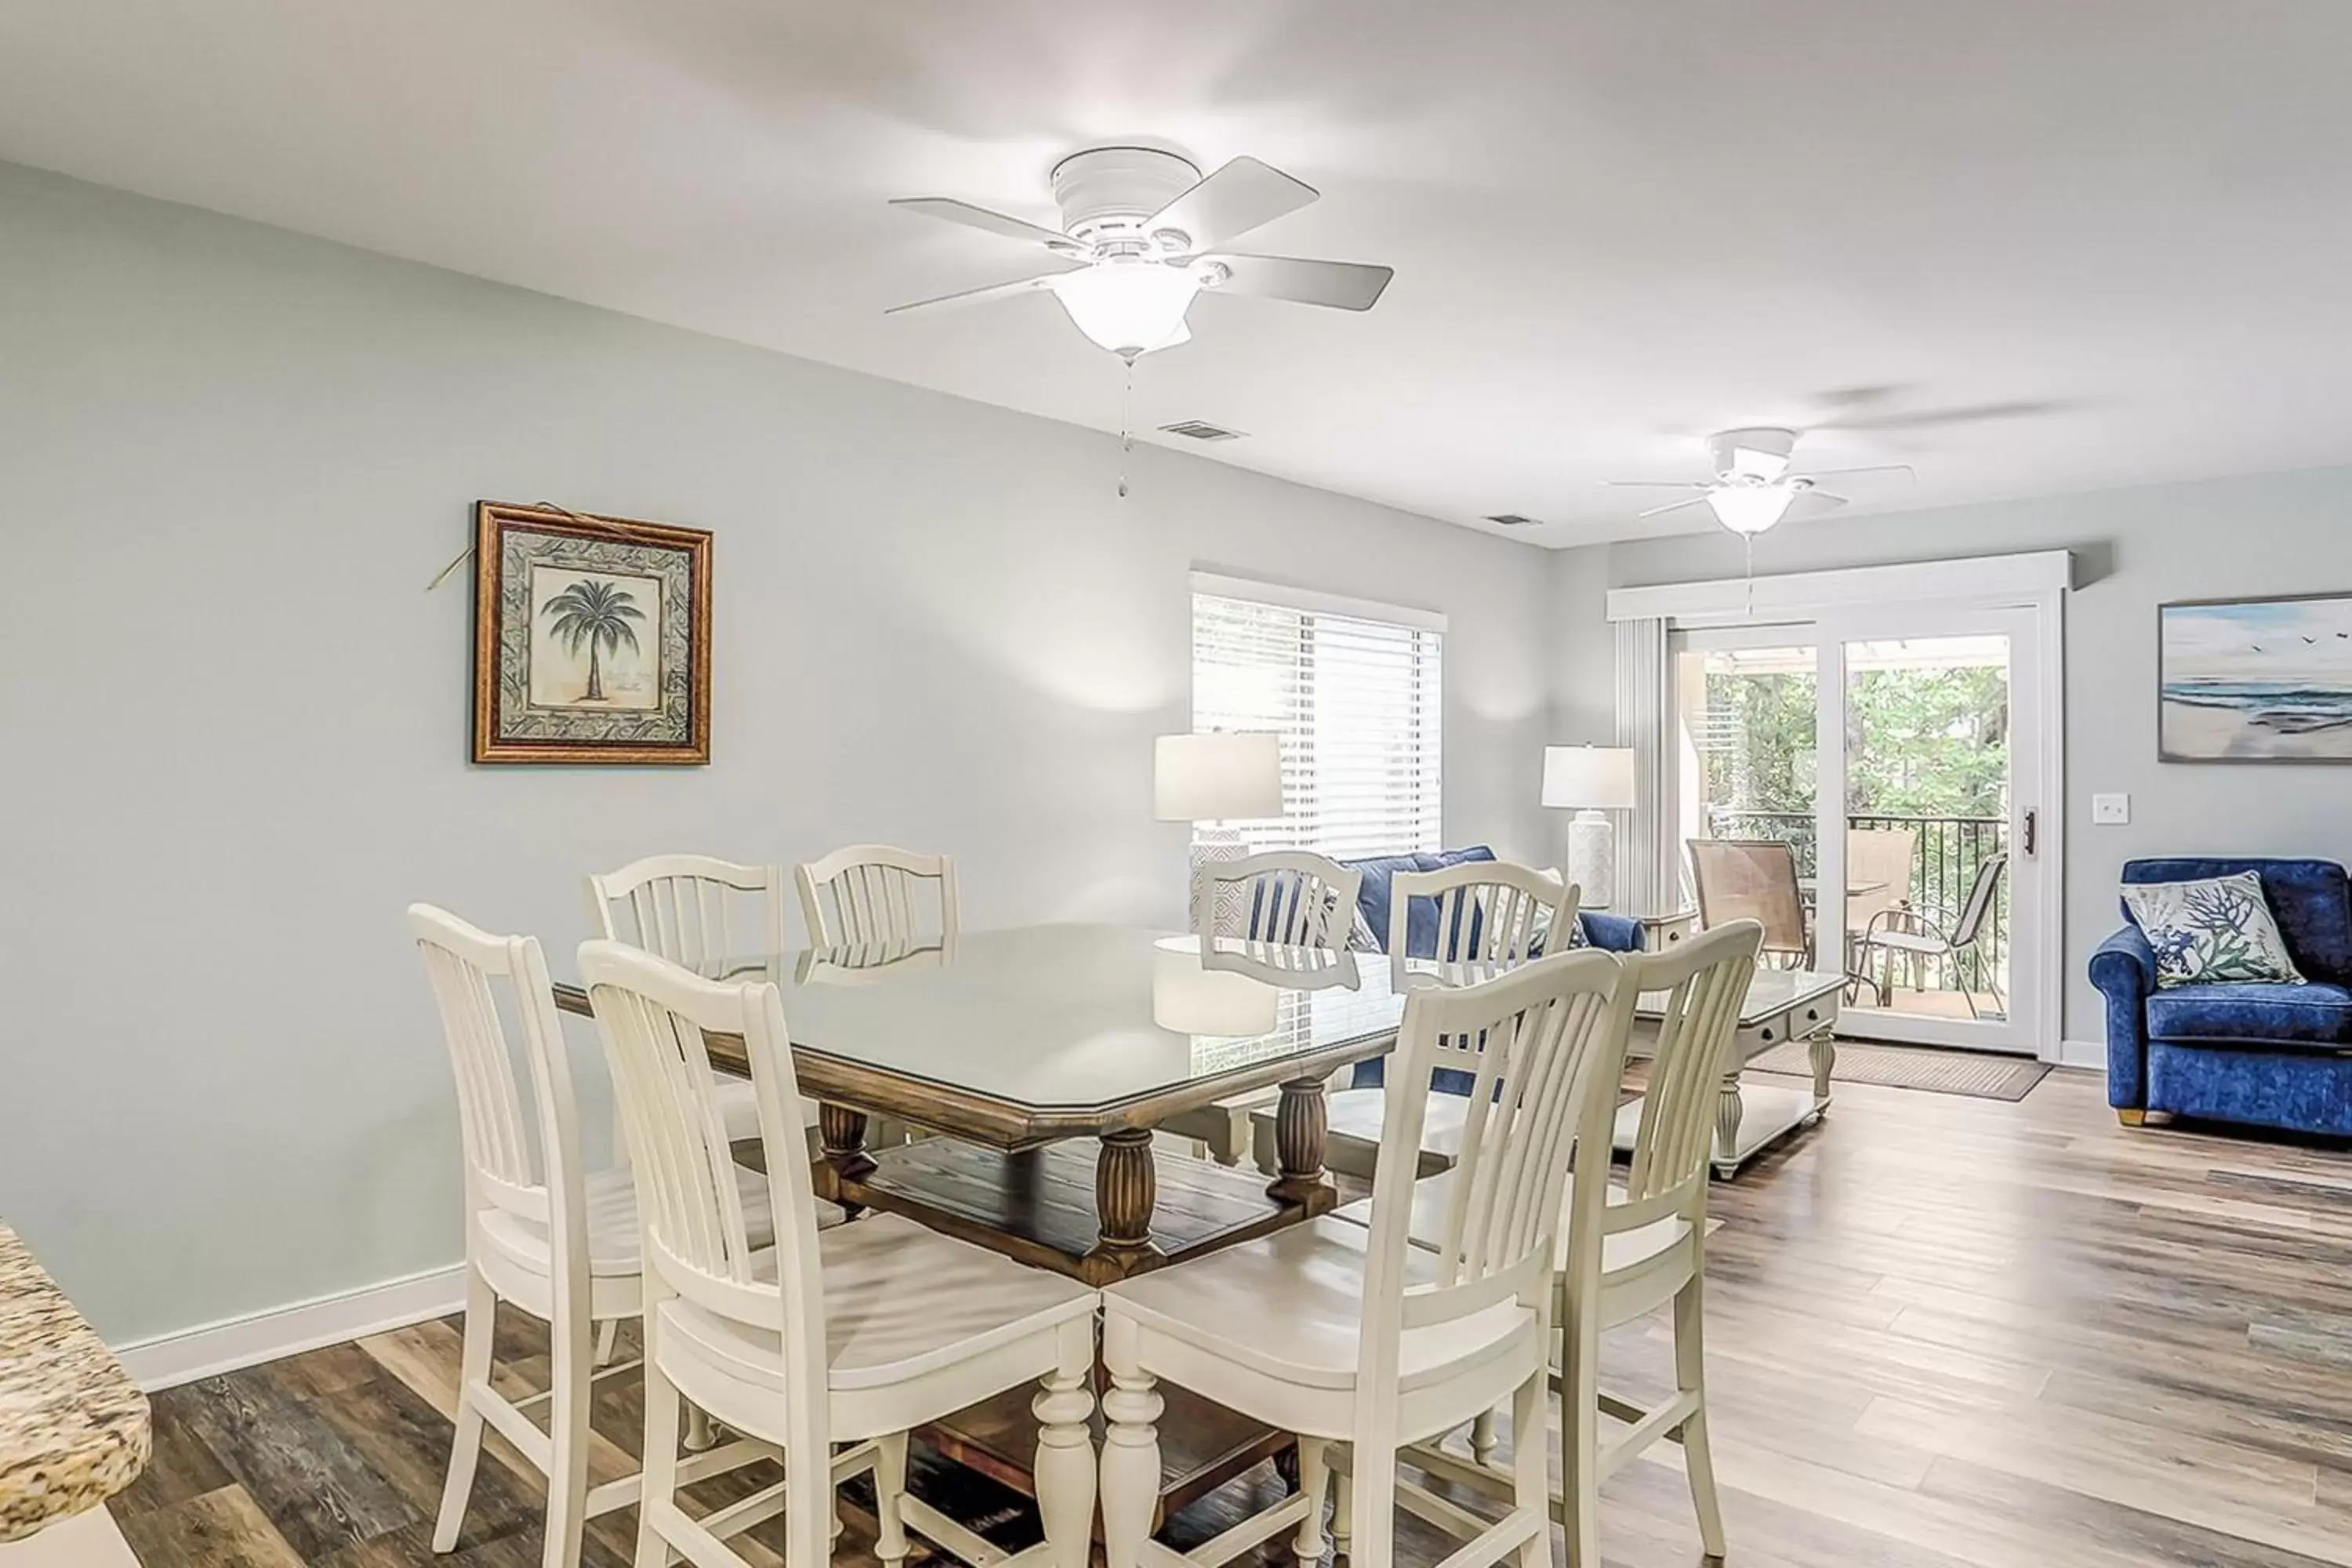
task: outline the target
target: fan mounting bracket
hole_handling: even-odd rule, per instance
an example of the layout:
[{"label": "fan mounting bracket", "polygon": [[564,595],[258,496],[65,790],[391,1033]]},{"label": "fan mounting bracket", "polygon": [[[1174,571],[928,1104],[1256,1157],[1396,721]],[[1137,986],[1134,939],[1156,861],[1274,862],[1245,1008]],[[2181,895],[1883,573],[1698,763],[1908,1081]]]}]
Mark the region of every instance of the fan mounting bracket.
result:
[{"label": "fan mounting bracket", "polygon": [[1052,193],[1062,213],[1064,232],[1088,245],[1133,245],[1139,254],[1157,247],[1168,254],[1181,254],[1190,247],[1190,237],[1171,229],[1147,235],[1143,226],[1149,218],[1202,179],[1201,171],[1187,159],[1152,148],[1116,146],[1089,149],[1068,156],[1055,166],[1050,176]]}]

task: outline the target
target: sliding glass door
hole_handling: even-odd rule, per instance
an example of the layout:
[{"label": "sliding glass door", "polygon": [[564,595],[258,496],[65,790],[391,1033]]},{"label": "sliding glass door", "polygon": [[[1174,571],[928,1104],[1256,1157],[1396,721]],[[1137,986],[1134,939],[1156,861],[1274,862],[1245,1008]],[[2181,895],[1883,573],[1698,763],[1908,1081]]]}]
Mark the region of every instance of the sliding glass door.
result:
[{"label": "sliding glass door", "polygon": [[1842,1033],[1858,1037],[2032,1053],[2037,1046],[2024,1024],[2042,984],[2032,935],[2054,901],[2042,897],[2038,623],[2030,611],[1905,606],[1780,626],[1729,627],[1679,633],[1675,669],[1681,755],[1675,759],[1686,892],[1714,919],[1727,910],[1764,921],[1769,959],[1852,976]]}]

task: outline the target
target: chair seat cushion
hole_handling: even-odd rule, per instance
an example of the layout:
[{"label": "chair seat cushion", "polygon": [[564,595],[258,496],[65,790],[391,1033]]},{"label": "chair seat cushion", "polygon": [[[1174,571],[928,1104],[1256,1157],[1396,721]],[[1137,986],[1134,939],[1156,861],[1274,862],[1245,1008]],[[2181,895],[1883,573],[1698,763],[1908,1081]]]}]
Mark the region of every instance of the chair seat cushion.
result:
[{"label": "chair seat cushion", "polygon": [[[1374,1145],[1380,1143],[1385,1114],[1385,1091],[1379,1087],[1339,1090],[1327,1095],[1327,1131]],[[1423,1121],[1422,1145],[1425,1152],[1442,1157],[1449,1163],[1459,1158],[1468,1104],[1466,1095],[1438,1092],[1429,1095]]]},{"label": "chair seat cushion", "polygon": [[[877,1214],[821,1234],[829,1384],[835,1391],[887,1386],[982,1355],[1002,1344],[1092,1313],[1096,1292],[1085,1285],[927,1229],[899,1216]],[[705,1362],[740,1382],[782,1394],[783,1380],[779,1337],[677,1298],[662,1304],[659,1333],[665,1360],[674,1352]],[[755,1260],[755,1277],[773,1281],[773,1253]]]},{"label": "chair seat cushion", "polygon": [[[1276,1233],[1111,1285],[1102,1292],[1105,1316],[1121,1315],[1254,1373],[1296,1386],[1346,1390],[1357,1380],[1369,1231],[1327,1215]],[[1449,1380],[1493,1357],[1524,1352],[1538,1334],[1535,1312],[1507,1301],[1453,1321],[1402,1331],[1401,1345],[1401,1390],[1407,1392]],[[1434,1255],[1409,1248],[1406,1265],[1408,1288],[1434,1279]]]},{"label": "chair seat cushion", "polygon": [[[1635,1268],[1672,1249],[1688,1237],[1691,1226],[1686,1219],[1670,1215],[1635,1228],[1603,1236],[1601,1265],[1603,1274],[1612,1274]],[[1424,1177],[1415,1183],[1408,1234],[1416,1245],[1434,1248],[1442,1244],[1452,1199],[1452,1172]],[[1340,1207],[1331,1217],[1367,1227],[1370,1225],[1371,1200],[1368,1197]],[[1569,1239],[1565,1213],[1556,1238],[1554,1269],[1566,1268]],[[1612,1184],[1608,1196],[1612,1205],[1623,1202],[1623,1189]]]},{"label": "chair seat cushion", "polygon": [[[731,1079],[716,1085],[716,1095],[727,1136],[732,1143],[754,1140],[760,1136],[755,1091],[750,1079]],[[803,1129],[814,1129],[819,1123],[820,1108],[817,1101],[804,1098],[800,1101]]]},{"label": "chair seat cushion", "polygon": [[2352,1046],[2352,990],[2331,983],[2220,983],[2182,984],[2155,992],[2146,1002],[2147,1034],[2153,1039],[2179,1042],[2286,1043],[2325,1047]]},{"label": "chair seat cushion", "polygon": [[[608,1277],[636,1276],[641,1268],[635,1193],[633,1173],[625,1167],[589,1173],[583,1182],[591,1276]],[[535,1273],[548,1274],[551,1267],[545,1226],[507,1211],[487,1208],[477,1218],[483,1240],[510,1261]],[[773,1229],[767,1180],[762,1173],[739,1165],[732,1168],[744,1209],[747,1229],[755,1245],[767,1246],[772,1239]],[[814,1199],[821,1228],[841,1224],[846,1216],[835,1204]]]}]

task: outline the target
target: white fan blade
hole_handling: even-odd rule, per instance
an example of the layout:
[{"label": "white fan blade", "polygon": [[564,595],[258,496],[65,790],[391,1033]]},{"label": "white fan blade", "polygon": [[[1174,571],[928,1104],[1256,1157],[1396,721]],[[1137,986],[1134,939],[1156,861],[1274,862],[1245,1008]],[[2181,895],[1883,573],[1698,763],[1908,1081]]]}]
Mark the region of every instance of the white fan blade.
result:
[{"label": "white fan blade", "polygon": [[1817,516],[1848,504],[1847,498],[1815,489],[1809,489],[1797,496],[1791,502],[1786,517],[1800,520]]},{"label": "white fan blade", "polygon": [[1170,202],[1142,226],[1146,235],[1174,229],[1186,237],[1182,253],[1199,255],[1317,200],[1318,191],[1255,159],[1245,156],[1234,159]]},{"label": "white fan blade", "polygon": [[985,286],[888,308],[884,313],[893,314],[940,306],[973,304],[1046,287],[1055,279],[1074,268],[1063,268],[1031,278]]},{"label": "white fan blade", "polygon": [[1249,295],[1360,311],[1371,308],[1393,276],[1393,269],[1385,266],[1301,258],[1221,253],[1198,258],[1223,268],[1224,276],[1209,291]]},{"label": "white fan blade", "polygon": [[1682,500],[1672,502],[1643,510],[1635,514],[1637,519],[1646,519],[1705,503],[1706,499],[1705,494]]},{"label": "white fan blade", "polygon": [[1699,489],[1703,490],[1714,488],[1711,481],[1639,481],[1604,480],[1600,482],[1604,486],[1613,488],[1664,488]]},{"label": "white fan blade", "polygon": [[1083,248],[1078,242],[1063,234],[1021,219],[950,198],[928,197],[895,199],[889,204],[898,208],[1010,237],[1041,244],[1060,251],[1075,253]]},{"label": "white fan blade", "polygon": [[1916,468],[1908,464],[1879,465],[1810,470],[1801,475],[1790,476],[1795,478],[1814,479],[1832,476],[1898,471],[1903,472],[1916,479]]}]

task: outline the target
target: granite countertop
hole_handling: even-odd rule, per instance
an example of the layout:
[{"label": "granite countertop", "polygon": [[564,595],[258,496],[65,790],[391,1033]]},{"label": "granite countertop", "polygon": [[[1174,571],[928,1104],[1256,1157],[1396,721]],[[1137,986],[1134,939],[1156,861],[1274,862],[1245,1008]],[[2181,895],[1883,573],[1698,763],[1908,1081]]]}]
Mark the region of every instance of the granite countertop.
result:
[{"label": "granite countertop", "polygon": [[0,1222],[0,1543],[30,1535],[58,1519],[97,1506],[134,1480],[148,1459],[151,1440],[149,1404],[105,1345],[7,1226]]}]

